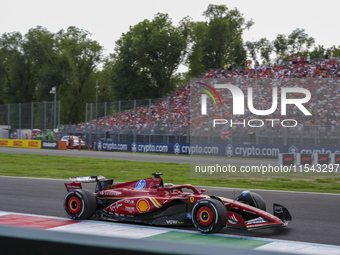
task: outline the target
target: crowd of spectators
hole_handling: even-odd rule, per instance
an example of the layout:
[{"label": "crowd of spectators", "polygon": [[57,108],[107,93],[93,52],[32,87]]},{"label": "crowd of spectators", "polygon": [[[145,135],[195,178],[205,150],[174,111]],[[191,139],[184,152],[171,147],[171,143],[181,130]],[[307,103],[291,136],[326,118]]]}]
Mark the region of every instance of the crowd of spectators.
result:
[{"label": "crowd of spectators", "polygon": [[[218,125],[215,129],[215,136],[222,132],[224,128],[229,128],[234,134],[245,135],[256,130],[266,136],[283,136],[287,135],[311,137],[318,136],[331,136],[340,135],[339,123],[340,117],[340,107],[338,91],[340,86],[340,79],[328,78],[323,79],[307,78],[268,79],[264,78],[236,78],[232,79],[221,78],[203,79],[200,81],[207,84],[224,84],[226,83],[235,85],[241,89],[245,96],[245,103],[244,115],[232,115],[233,100],[228,89],[218,90],[223,105],[216,105],[207,97],[208,101],[207,106],[207,116],[201,115],[201,97],[202,91],[193,87],[191,91],[191,106],[190,110],[191,122],[191,135],[198,134],[202,135],[206,133],[214,119],[225,119],[229,122],[238,123],[246,123],[242,125],[238,124],[231,126],[227,125]],[[286,110],[286,115],[282,115],[281,103],[281,87],[295,87],[307,89],[311,94],[311,99],[302,105],[311,113],[311,116],[306,116],[294,105],[287,105]],[[259,116],[251,113],[248,107],[247,89],[253,87],[253,99],[252,104],[255,109],[260,110],[267,110],[271,108],[273,100],[273,87],[278,89],[278,100],[277,110],[269,115]],[[280,122],[286,119],[292,119],[296,121],[285,121],[285,125],[290,125],[294,126],[297,122],[297,128],[292,128],[284,129]],[[288,98],[302,98],[306,95],[299,93],[288,93]],[[248,125],[248,121],[252,119],[260,119],[264,122],[258,121],[254,121]],[[250,127],[250,125],[263,125],[261,129]],[[267,119],[275,120],[274,123]],[[238,128],[244,125],[246,127]]]},{"label": "crowd of spectators", "polygon": [[253,68],[249,67],[252,65],[251,61],[238,67],[234,63],[225,64],[223,68],[213,69],[203,75],[204,78],[223,78],[221,77],[230,78],[272,78],[276,79],[289,78],[301,78],[305,77],[324,78],[340,78],[340,63],[339,59],[333,57],[329,59],[328,57],[321,61],[314,61],[304,57],[296,56],[290,57],[289,63],[284,63],[280,57],[275,65],[261,65],[256,61]]},{"label": "crowd of spectators", "polygon": [[[303,105],[312,113],[312,117],[305,116],[295,107],[287,106],[287,116],[282,116],[279,110],[268,116],[264,116],[263,119],[284,119],[293,118],[297,120],[298,124],[297,128],[288,130],[289,134],[314,136],[316,131],[320,135],[332,136],[339,133],[340,103],[338,92],[340,85],[340,61],[334,58],[326,59],[317,62],[297,55],[291,57],[288,63],[284,63],[280,58],[275,65],[263,65],[247,63],[238,68],[232,64],[225,64],[222,68],[206,72],[198,81],[210,84],[225,83],[231,83],[241,88],[245,95],[248,87],[254,87],[254,97],[254,107],[258,109],[269,109],[272,104],[272,87],[300,87],[308,89],[311,93],[312,97],[310,101]],[[244,116],[231,116],[232,100],[230,94],[221,92],[223,107],[216,107],[213,103],[208,105],[208,116],[200,115],[201,109],[200,98],[203,91],[196,88],[203,86],[195,82],[179,88],[169,96],[149,104],[119,112],[115,114],[79,124],[76,128],[78,131],[99,130],[99,132],[111,132],[123,134],[135,133],[140,134],[156,134],[187,135],[190,128],[191,134],[219,134],[224,131],[222,127],[212,132],[210,128],[212,119],[217,118],[231,119],[236,122],[240,122],[244,120],[260,118],[251,114],[246,106]],[[282,133],[284,129],[277,122],[275,128],[261,129],[268,135],[277,135]],[[233,132],[242,134],[248,132],[251,128],[242,129],[233,127]],[[269,127],[272,123],[268,121],[265,125]],[[299,95],[291,95],[292,97],[303,96]]]},{"label": "crowd of spectators", "polygon": [[139,134],[167,134],[186,135],[188,130],[189,120],[188,110],[190,85],[187,85],[178,89],[169,96],[165,98],[157,100],[153,100],[151,104],[145,102],[145,105],[136,107],[137,108],[131,107],[132,109],[122,111],[110,116],[102,117],[97,120],[92,120],[86,123],[80,123],[77,127],[77,131],[82,131],[99,130],[99,132],[110,132],[124,134],[130,134],[134,133]]}]

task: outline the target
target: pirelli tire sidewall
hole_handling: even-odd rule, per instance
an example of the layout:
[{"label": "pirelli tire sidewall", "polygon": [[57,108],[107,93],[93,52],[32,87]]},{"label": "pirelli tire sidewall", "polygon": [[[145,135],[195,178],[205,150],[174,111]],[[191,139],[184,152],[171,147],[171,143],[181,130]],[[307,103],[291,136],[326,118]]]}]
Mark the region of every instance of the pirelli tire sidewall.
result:
[{"label": "pirelli tire sidewall", "polygon": [[97,203],[96,198],[93,193],[88,190],[78,189],[77,190],[73,190],[68,193],[65,198],[64,205],[64,209],[69,218],[76,220],[79,220],[91,218],[96,211],[97,205]]},{"label": "pirelli tire sidewall", "polygon": [[[219,231],[226,226],[227,216],[227,210],[224,204],[222,204],[220,200],[210,198],[208,199],[204,199],[197,202],[193,208],[192,213],[192,222],[195,228],[199,231],[203,233],[208,234],[214,233]],[[204,213],[209,216],[205,216],[206,218],[205,222],[200,221],[204,218]],[[212,217],[212,220],[209,218]]]}]

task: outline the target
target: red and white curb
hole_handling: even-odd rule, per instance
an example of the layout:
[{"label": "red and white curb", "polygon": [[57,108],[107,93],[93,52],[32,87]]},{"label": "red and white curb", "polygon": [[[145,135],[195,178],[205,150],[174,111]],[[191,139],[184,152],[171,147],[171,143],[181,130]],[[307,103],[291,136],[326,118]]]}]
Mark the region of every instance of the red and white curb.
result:
[{"label": "red and white curb", "polygon": [[168,232],[167,230],[147,227],[140,226],[142,227],[129,226],[125,224],[117,224],[105,222],[89,221],[76,221],[65,218],[61,218],[35,215],[4,212],[0,212],[0,225],[15,226],[49,230],[65,232],[85,234],[108,236],[113,237],[132,238],[137,239],[144,238]]},{"label": "red and white curb", "polygon": [[[15,213],[0,211],[0,225],[24,227],[72,233],[98,235],[101,236],[118,237],[135,239],[139,239],[154,236],[168,232],[176,232],[198,233],[194,231],[190,231],[166,228],[168,229],[156,227],[134,225],[118,223],[94,221],[75,221],[64,218],[34,215],[30,214]],[[216,234],[216,236],[220,236],[228,238],[236,238],[271,242],[254,249],[256,250],[260,250],[291,253],[300,254],[315,254],[340,255],[340,246],[336,246],[308,243],[288,241],[272,239],[254,238],[241,236],[221,234]]]}]

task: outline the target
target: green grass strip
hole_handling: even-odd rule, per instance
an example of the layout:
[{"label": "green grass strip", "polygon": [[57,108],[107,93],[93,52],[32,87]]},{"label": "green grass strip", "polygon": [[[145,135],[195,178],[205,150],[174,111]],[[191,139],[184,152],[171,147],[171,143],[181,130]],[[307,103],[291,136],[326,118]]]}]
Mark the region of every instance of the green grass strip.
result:
[{"label": "green grass strip", "polygon": [[190,178],[190,165],[186,164],[151,162],[123,161],[125,160],[101,159],[58,156],[39,155],[0,153],[0,176],[7,176],[33,177],[46,178],[65,179],[76,176],[102,175],[108,178],[112,178],[117,182],[122,182],[136,180],[151,177],[153,172],[163,172],[163,178],[166,183],[182,184],[189,183],[193,185],[249,189],[285,190],[292,191],[329,193],[340,193],[340,177],[339,173],[288,173],[265,175],[250,173],[244,173],[230,174],[217,178]]}]

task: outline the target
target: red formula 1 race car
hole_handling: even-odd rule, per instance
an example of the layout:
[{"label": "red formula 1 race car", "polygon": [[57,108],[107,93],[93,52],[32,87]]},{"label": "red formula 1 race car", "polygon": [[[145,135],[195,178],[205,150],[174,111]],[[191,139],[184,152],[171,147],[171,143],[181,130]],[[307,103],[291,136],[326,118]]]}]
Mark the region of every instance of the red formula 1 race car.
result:
[{"label": "red formula 1 race car", "polygon": [[[286,227],[292,218],[289,212],[284,206],[277,204],[273,205],[273,215],[267,212],[265,203],[259,195],[253,192],[245,191],[239,196],[235,200],[217,196],[204,195],[204,189],[199,192],[196,188],[188,184],[182,185],[164,184],[160,173],[154,173],[152,178],[148,178],[124,183],[114,184],[112,179],[108,180],[101,176],[94,176],[70,178],[73,182],[71,183],[65,183],[68,193],[65,198],[64,207],[66,214],[72,219],[76,220],[89,219],[89,218],[113,221],[118,221],[142,223],[161,226],[193,226],[202,233],[211,233],[218,232],[224,227],[239,229],[249,230],[273,227]],[[81,182],[97,182],[95,193],[82,189]]]}]

